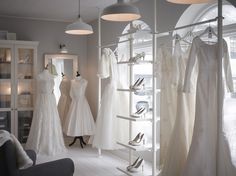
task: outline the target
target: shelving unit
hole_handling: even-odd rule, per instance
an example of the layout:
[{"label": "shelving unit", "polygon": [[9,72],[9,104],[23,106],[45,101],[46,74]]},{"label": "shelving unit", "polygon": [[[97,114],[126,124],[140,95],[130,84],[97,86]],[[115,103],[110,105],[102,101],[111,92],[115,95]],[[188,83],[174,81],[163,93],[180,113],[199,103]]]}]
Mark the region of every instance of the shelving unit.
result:
[{"label": "shelving unit", "polygon": [[35,78],[37,67],[36,68],[37,54],[37,50],[38,42],[24,41],[20,41],[0,40],[0,93],[1,91],[0,100],[0,129],[4,129],[14,134],[18,138],[21,143],[25,143],[27,139],[30,128],[33,115],[34,104],[35,94]]},{"label": "shelving unit", "polygon": [[[133,109],[133,99],[134,95],[141,96],[151,96],[152,98],[152,107],[157,107],[156,106],[156,101],[153,99],[156,99],[156,95],[160,92],[160,89],[158,89],[154,88],[156,83],[154,77],[154,57],[152,57],[152,60],[140,60],[135,62],[125,61],[119,62],[116,64],[126,64],[129,68],[129,86],[133,85],[135,80],[134,77],[134,68],[139,65],[151,64],[153,70],[151,78],[152,83],[152,87],[150,87],[138,90],[128,88],[126,89],[122,89],[118,88],[117,91],[126,92],[129,94],[129,115],[125,116],[121,115],[117,115],[117,118],[129,121],[129,141],[121,142],[122,141],[117,141],[117,144],[129,150],[129,163],[127,166],[132,164],[133,162],[133,156],[134,152],[152,152],[152,155],[156,155],[157,150],[159,150],[159,145],[151,143],[138,146],[133,146],[128,144],[128,142],[132,140],[135,134],[133,135],[132,129],[133,123],[138,122],[149,122],[151,126],[151,124],[158,123],[160,118],[158,117],[153,118],[155,114],[156,116],[156,109],[152,108],[151,111],[144,116],[138,117],[134,117],[133,114],[134,110]],[[127,175],[152,175],[152,170],[150,166],[148,170],[146,167],[142,173],[133,173],[129,172],[126,168],[117,168],[118,170]],[[135,32],[131,32],[133,33],[128,33],[125,35],[121,35],[121,37],[123,37],[127,35],[130,39],[129,42],[129,54],[130,58],[136,57],[134,55],[134,48],[133,44]],[[156,138],[156,133],[155,135],[153,131],[157,131],[153,127],[156,128],[156,125],[152,125],[152,129],[151,128],[152,134],[152,138]],[[151,37],[152,39],[152,35],[149,30],[148,34],[149,33]],[[132,26],[132,22],[130,25]],[[154,44],[153,47],[155,47]]]}]

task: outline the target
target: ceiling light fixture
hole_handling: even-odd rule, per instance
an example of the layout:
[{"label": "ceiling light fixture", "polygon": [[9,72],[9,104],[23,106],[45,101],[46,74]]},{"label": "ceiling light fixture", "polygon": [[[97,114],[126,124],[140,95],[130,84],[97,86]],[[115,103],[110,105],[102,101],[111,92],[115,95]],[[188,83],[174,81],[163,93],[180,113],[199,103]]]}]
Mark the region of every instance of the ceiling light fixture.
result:
[{"label": "ceiling light fixture", "polygon": [[166,0],[169,2],[179,4],[195,4],[208,3],[216,1],[217,0]]},{"label": "ceiling light fixture", "polygon": [[66,28],[66,29],[65,33],[69,34],[78,35],[85,35],[92,34],[93,32],[92,26],[84,22],[83,21],[80,14],[80,0],[78,2],[78,13],[79,11],[78,19],[74,22],[73,23],[68,25]]},{"label": "ceiling light fixture", "polygon": [[103,10],[103,12],[101,16],[101,18],[108,21],[125,22],[136,20],[140,18],[141,16],[138,8],[135,6],[125,2],[125,0],[118,0],[117,3],[107,7]]}]

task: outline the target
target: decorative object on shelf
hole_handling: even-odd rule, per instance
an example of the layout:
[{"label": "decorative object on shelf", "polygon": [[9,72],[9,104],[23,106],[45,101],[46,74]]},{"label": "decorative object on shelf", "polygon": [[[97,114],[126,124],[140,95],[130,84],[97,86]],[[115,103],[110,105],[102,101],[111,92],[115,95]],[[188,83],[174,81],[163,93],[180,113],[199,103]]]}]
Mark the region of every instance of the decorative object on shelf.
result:
[{"label": "decorative object on shelf", "polygon": [[7,40],[16,40],[16,33],[9,33],[8,31],[7,36]]},{"label": "decorative object on shelf", "polygon": [[133,90],[141,90],[143,87],[144,78],[140,79],[142,78],[138,78],[134,84],[130,86],[130,89]]},{"label": "decorative object on shelf", "polygon": [[207,3],[216,2],[216,0],[166,0],[169,2],[179,4],[196,4]]},{"label": "decorative object on shelf", "polygon": [[144,159],[142,159],[138,157],[133,164],[127,167],[127,171],[134,173],[141,172],[145,171],[144,170]]},{"label": "decorative object on shelf", "polygon": [[139,10],[136,6],[129,4],[131,3],[126,3],[125,0],[118,0],[117,3],[107,7],[103,10],[103,12],[101,16],[102,19],[109,21],[124,22],[136,20],[140,18],[141,18],[141,16]]},{"label": "decorative object on shelf", "polygon": [[66,28],[66,29],[65,33],[69,34],[78,35],[85,35],[92,34],[93,32],[92,26],[84,22],[83,21],[80,14],[80,0],[78,2],[79,7],[78,8],[79,16],[78,14],[78,19],[74,22],[73,23],[68,25]]},{"label": "decorative object on shelf", "polygon": [[146,112],[150,111],[149,110],[149,105],[148,101],[138,101],[136,104],[136,108],[137,110],[141,108],[145,108]]},{"label": "decorative object on shelf", "polygon": [[0,40],[6,40],[7,38],[7,31],[0,31]]},{"label": "decorative object on shelf", "polygon": [[129,145],[136,146],[144,145],[145,141],[144,140],[144,134],[140,133],[138,133],[135,138],[131,141],[129,141]]},{"label": "decorative object on shelf", "polygon": [[145,57],[145,52],[140,53],[136,54],[136,56],[135,57],[131,57],[129,60],[129,62],[135,62],[133,63],[138,62],[142,60],[144,61]]}]

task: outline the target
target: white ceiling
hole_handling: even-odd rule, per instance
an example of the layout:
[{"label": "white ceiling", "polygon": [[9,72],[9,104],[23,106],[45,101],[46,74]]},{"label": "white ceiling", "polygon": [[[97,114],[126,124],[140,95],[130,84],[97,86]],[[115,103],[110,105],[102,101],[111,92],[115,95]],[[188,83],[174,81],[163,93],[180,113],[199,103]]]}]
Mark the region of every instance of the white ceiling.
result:
[{"label": "white ceiling", "polygon": [[[57,21],[70,22],[76,19],[78,15],[78,0],[0,0],[0,16],[6,16],[22,18],[36,19],[45,20]],[[98,7],[102,9],[107,6],[115,3],[118,0],[81,0],[81,14],[83,19],[88,22],[93,20],[98,17]]]}]

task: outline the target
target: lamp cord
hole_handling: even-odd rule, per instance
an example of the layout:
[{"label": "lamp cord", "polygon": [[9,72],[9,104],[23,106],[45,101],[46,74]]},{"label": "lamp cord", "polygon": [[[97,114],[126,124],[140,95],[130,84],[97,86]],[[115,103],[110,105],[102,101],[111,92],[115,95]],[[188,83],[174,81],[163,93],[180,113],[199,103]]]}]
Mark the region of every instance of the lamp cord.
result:
[{"label": "lamp cord", "polygon": [[80,18],[81,17],[80,12],[80,0],[78,0],[78,10],[79,14],[78,12],[78,18]]}]

